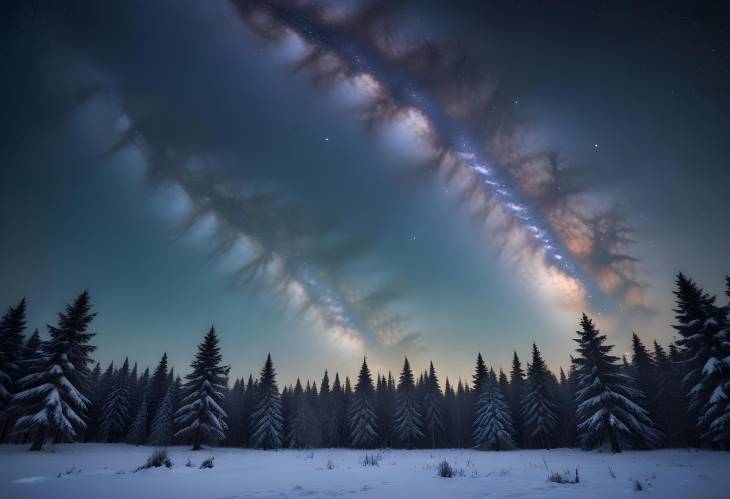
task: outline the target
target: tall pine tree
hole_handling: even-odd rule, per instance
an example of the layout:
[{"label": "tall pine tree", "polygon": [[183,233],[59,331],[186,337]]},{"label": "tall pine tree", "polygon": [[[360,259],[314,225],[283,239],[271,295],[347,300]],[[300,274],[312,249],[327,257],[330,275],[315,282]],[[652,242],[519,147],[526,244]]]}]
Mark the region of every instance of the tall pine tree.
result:
[{"label": "tall pine tree", "polygon": [[352,402],[349,411],[349,423],[351,442],[352,446],[358,448],[370,448],[376,446],[380,440],[377,427],[377,417],[375,411],[373,402],[374,396],[374,389],[370,371],[367,365],[366,359],[364,359],[360,371]]},{"label": "tall pine tree", "polygon": [[441,392],[437,375],[432,362],[430,362],[429,370],[425,380],[423,403],[423,414],[424,430],[429,441],[428,444],[435,449],[437,444],[444,432],[443,401],[443,396]]},{"label": "tall pine tree", "polygon": [[396,396],[395,411],[393,422],[393,432],[399,444],[407,448],[412,448],[423,439],[424,435],[422,429],[422,417],[418,407],[413,374],[408,360],[406,357],[399,379]]},{"label": "tall pine tree", "polygon": [[608,442],[612,452],[620,452],[624,448],[653,448],[657,440],[657,433],[646,410],[636,402],[644,397],[641,392],[631,387],[631,379],[626,376],[617,362],[620,358],[610,355],[613,345],[605,345],[606,336],[599,333],[591,320],[584,313],[581,320],[581,331],[577,331],[578,355],[576,359],[578,389],[576,393],[578,428],[579,438],[584,448],[594,448]]},{"label": "tall pine tree", "polygon": [[129,404],[130,395],[129,390],[129,362],[126,358],[123,365],[114,375],[113,387],[106,398],[102,409],[101,420],[99,431],[102,438],[105,442],[116,442],[122,439],[126,436],[128,420]]},{"label": "tall pine tree", "polygon": [[221,364],[222,358],[215,330],[212,326],[199,346],[195,357],[191,364],[192,372],[185,377],[186,381],[182,389],[182,405],[175,414],[175,424],[182,428],[174,435],[179,438],[190,438],[193,450],[199,450],[203,442],[209,442],[214,443],[224,439],[224,432],[227,428],[225,420],[227,416],[222,406],[226,389],[227,378],[230,368]]},{"label": "tall pine tree", "polygon": [[511,416],[495,374],[491,371],[478,390],[479,395],[476,407],[476,415],[473,426],[473,440],[475,447],[484,450],[507,450],[515,447],[514,432]]},{"label": "tall pine tree", "polygon": [[251,416],[251,444],[255,447],[266,449],[281,448],[283,438],[283,422],[281,398],[276,381],[276,375],[271,358],[269,353],[265,364],[261,371],[258,387],[255,408]]},{"label": "tall pine tree", "polygon": [[532,361],[528,366],[528,370],[521,407],[521,417],[525,441],[528,446],[539,448],[549,448],[555,445],[558,425],[558,409],[552,387],[551,376],[535,343],[532,345]]},{"label": "tall pine tree", "polygon": [[34,436],[31,450],[40,450],[47,437],[52,435],[56,441],[73,441],[78,433],[86,428],[84,418],[89,402],[84,394],[87,389],[87,379],[90,373],[89,366],[91,360],[89,356],[96,348],[89,343],[94,334],[87,330],[95,315],[91,310],[90,297],[85,290],[59,316],[57,326],[48,326],[50,338],[43,346],[43,353],[33,365],[29,374],[18,381],[20,391],[13,396],[11,400],[15,413],[19,415],[14,427],[14,432],[33,432]]}]

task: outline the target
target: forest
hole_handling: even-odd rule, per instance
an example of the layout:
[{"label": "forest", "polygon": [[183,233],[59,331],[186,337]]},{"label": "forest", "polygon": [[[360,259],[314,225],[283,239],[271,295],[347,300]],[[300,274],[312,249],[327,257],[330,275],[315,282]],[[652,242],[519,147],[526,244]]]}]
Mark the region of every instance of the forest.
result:
[{"label": "forest", "polygon": [[[472,380],[441,380],[433,362],[422,372],[414,371],[406,357],[400,373],[372,374],[364,357],[356,380],[323,370],[322,380],[297,380],[279,390],[274,362],[269,354],[257,378],[231,379],[214,326],[205,334],[184,377],[169,365],[166,353],[152,370],[127,360],[104,367],[93,360],[93,311],[90,294],[84,291],[68,304],[43,339],[37,330],[27,335],[26,299],[9,308],[0,321],[0,442],[29,444],[31,450],[40,450],[46,442],[126,442],[133,445],[167,446],[180,443],[199,450],[204,445],[267,449],[290,448],[470,448],[499,451],[520,448],[545,449],[559,447],[606,448],[615,453],[628,449],[644,449],[696,447],[730,451],[730,303],[721,304],[682,272],[676,276],[674,342],[664,346],[655,341],[649,346],[633,333],[631,358],[618,357],[590,317],[583,313],[574,337],[575,349],[569,356],[569,368],[555,373],[547,366],[536,343],[524,365],[515,351],[510,372],[496,371],[477,353]],[[730,298],[730,277],[725,277],[726,293]]]}]

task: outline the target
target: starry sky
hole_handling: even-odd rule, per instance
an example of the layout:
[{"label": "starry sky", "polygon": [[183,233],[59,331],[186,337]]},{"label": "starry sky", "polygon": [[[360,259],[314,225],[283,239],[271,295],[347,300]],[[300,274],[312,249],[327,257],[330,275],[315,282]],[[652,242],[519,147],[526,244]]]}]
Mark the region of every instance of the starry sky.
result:
[{"label": "starry sky", "polygon": [[627,351],[632,330],[646,340],[671,341],[672,278],[680,269],[717,294],[729,264],[727,145],[730,141],[730,32],[727,8],[715,3],[554,2],[398,1],[382,10],[377,2],[303,2],[298,6],[276,1],[164,2],[6,2],[2,8],[2,164],[0,168],[0,305],[28,297],[31,327],[42,329],[80,290],[89,289],[96,307],[97,357],[103,362],[129,357],[152,366],[165,350],[176,368],[185,371],[197,343],[212,323],[219,332],[225,357],[236,377],[257,372],[269,351],[286,383],[299,376],[318,380],[324,368],[353,375],[364,353],[375,371],[397,370],[404,354],[420,369],[432,359],[442,376],[469,378],[477,350],[491,365],[508,369],[513,349],[524,358],[535,341],[552,367],[566,366],[580,312],[591,313],[620,352]]}]

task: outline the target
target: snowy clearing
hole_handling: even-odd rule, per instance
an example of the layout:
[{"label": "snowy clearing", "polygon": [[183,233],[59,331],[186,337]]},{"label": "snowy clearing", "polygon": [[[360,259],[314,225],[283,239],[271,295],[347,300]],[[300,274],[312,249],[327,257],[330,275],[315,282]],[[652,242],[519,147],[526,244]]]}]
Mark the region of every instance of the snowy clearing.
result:
[{"label": "snowy clearing", "polygon": [[[0,489],[4,499],[27,498],[121,499],[136,498],[208,498],[213,499],[310,497],[435,498],[470,497],[612,498],[623,497],[700,498],[727,498],[730,453],[688,450],[664,450],[648,452],[627,452],[617,455],[568,449],[485,452],[458,449],[369,451],[338,449],[263,451],[244,449],[216,448],[194,452],[182,447],[168,448],[173,464],[172,470],[163,467],[133,472],[154,452],[153,448],[114,444],[64,444],[42,452],[28,453],[26,445],[0,445]],[[580,482],[559,484],[548,481],[545,462],[552,473],[557,471],[573,481],[577,466]],[[445,458],[458,473],[454,478],[437,477],[438,464]],[[201,462],[213,455],[214,469],[198,469]],[[366,455],[376,456],[377,465],[365,466],[361,464]],[[637,492],[637,480],[643,490]],[[189,458],[193,467],[185,466]]]}]

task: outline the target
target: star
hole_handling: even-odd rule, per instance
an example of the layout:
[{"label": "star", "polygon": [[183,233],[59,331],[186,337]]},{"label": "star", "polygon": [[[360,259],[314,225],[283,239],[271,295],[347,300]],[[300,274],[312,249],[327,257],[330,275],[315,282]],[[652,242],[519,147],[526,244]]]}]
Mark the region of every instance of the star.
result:
[{"label": "star", "polygon": [[324,141],[328,142],[329,141],[329,137],[325,137],[324,140]]},{"label": "star", "polygon": [[593,146],[597,149],[599,146],[596,142]]}]

